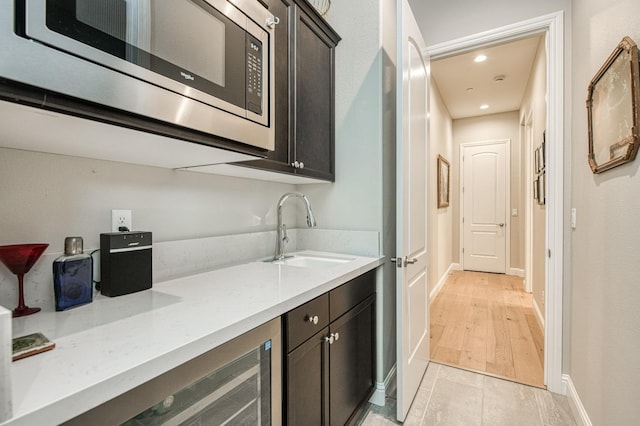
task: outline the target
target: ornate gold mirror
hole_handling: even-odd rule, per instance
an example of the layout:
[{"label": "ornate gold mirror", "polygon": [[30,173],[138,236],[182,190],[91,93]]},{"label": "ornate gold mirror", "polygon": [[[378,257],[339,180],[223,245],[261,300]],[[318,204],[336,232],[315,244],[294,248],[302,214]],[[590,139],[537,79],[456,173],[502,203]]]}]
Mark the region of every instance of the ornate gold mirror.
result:
[{"label": "ornate gold mirror", "polygon": [[637,153],[640,141],[638,130],[640,119],[638,104],[640,100],[640,76],[638,58],[638,48],[634,41],[625,36],[592,80],[588,88],[587,107],[588,111],[589,149],[588,158],[591,169],[595,173],[599,173],[633,160]]}]

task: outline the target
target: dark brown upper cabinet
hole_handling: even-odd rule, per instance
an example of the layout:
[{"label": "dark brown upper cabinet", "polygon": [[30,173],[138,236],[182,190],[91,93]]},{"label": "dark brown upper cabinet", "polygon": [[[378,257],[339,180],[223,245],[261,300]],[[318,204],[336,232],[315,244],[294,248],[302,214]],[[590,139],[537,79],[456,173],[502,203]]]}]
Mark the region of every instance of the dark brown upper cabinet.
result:
[{"label": "dark brown upper cabinet", "polygon": [[280,21],[275,34],[275,150],[269,153],[265,159],[234,163],[242,166],[329,181],[335,181],[335,49],[341,38],[306,0],[267,0],[269,9]]}]

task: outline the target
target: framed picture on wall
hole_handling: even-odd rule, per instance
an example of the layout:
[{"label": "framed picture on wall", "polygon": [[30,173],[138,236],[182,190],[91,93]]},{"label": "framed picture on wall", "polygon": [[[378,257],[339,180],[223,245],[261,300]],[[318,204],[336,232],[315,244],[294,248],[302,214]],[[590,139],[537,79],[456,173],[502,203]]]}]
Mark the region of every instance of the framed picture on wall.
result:
[{"label": "framed picture on wall", "polygon": [[450,189],[450,166],[449,162],[440,155],[438,155],[437,164],[437,190],[438,208],[449,207]]},{"label": "framed picture on wall", "polygon": [[640,70],[638,50],[636,43],[628,37],[624,37],[607,60],[594,77],[588,87],[587,107],[588,113],[588,161],[593,173],[600,173],[635,159],[640,143],[640,138],[637,129],[640,124],[640,113],[639,109],[640,95]]},{"label": "framed picture on wall", "polygon": [[541,168],[541,172],[544,172],[546,169],[546,131],[547,130],[543,131],[542,143],[540,149],[540,155],[541,159],[540,160]]},{"label": "framed picture on wall", "polygon": [[545,148],[545,138],[546,140],[545,132],[543,132],[543,138],[542,143],[539,147],[535,149],[534,154],[534,166],[536,174],[540,174],[544,172],[546,167]]},{"label": "framed picture on wall", "polygon": [[537,196],[536,200],[539,205],[542,205],[546,204],[546,175],[547,174],[543,173],[538,177],[537,181],[538,183]]}]

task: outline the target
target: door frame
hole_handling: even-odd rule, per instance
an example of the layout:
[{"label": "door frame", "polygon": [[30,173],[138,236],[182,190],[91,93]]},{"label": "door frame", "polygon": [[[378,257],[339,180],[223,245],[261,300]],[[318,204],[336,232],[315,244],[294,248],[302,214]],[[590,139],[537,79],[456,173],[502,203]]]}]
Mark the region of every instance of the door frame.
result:
[{"label": "door frame", "polygon": [[[511,189],[510,180],[511,172],[510,149],[511,139],[499,139],[496,140],[461,143],[459,149],[459,180],[461,189],[464,182],[464,164],[463,157],[465,148],[495,145],[505,145],[505,217],[506,228],[505,231],[505,275],[511,271],[510,247],[511,231],[511,217],[510,212],[511,200],[510,193]],[[463,221],[464,203],[464,192],[459,189],[459,204],[460,208],[459,229],[459,256],[461,269],[464,270],[464,256],[463,252],[464,246],[464,225]]]},{"label": "door frame", "polygon": [[564,98],[564,13],[560,11],[546,15],[465,37],[427,47],[424,53],[432,60],[460,54],[481,47],[498,44],[537,34],[547,34],[546,46],[547,58],[547,100],[546,123],[548,146],[547,168],[548,176],[547,184],[546,235],[546,244],[547,248],[545,285],[544,382],[549,390],[555,393],[565,394],[562,377],[563,327],[562,320],[563,312],[564,264],[564,235],[566,231],[564,224],[564,151],[565,125]]}]

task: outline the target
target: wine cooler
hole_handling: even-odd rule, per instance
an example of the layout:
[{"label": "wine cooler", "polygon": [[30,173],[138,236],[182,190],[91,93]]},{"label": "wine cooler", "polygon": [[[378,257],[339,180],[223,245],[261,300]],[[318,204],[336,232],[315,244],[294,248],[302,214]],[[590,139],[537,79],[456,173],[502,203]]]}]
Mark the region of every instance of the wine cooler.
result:
[{"label": "wine cooler", "polygon": [[214,425],[281,425],[281,356],[280,323],[278,319],[261,326],[170,371],[72,420],[68,424],[122,424],[127,426],[160,425],[172,426],[177,425],[195,426]]}]

